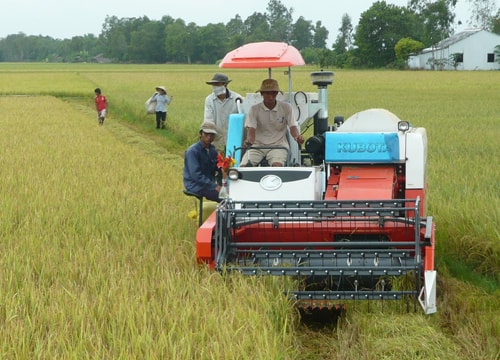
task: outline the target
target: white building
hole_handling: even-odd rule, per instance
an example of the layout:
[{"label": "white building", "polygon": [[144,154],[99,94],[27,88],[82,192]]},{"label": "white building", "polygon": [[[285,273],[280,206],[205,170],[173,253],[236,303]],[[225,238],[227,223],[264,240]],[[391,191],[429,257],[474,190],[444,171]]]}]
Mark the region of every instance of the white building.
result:
[{"label": "white building", "polygon": [[[427,48],[418,54],[409,55],[408,64],[410,69],[467,70],[500,70],[500,63],[497,62],[498,57],[495,53],[495,47],[500,44],[500,35],[481,29],[469,29],[456,34],[436,44],[430,48]],[[454,65],[453,58],[457,60]]]}]

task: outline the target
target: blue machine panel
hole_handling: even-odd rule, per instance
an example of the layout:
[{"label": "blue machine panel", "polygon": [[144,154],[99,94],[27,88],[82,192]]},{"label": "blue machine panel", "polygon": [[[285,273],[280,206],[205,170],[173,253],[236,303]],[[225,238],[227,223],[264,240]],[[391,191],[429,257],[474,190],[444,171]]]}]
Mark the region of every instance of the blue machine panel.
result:
[{"label": "blue machine panel", "polygon": [[325,135],[325,162],[395,162],[399,160],[399,142],[397,133],[354,133],[332,132],[327,132]]},{"label": "blue machine panel", "polygon": [[243,144],[244,126],[244,114],[231,114],[229,117],[228,131],[227,136],[226,152],[226,156],[230,156],[234,158],[236,162],[235,166],[238,167],[241,159],[241,149],[235,151],[235,149],[241,148]]}]

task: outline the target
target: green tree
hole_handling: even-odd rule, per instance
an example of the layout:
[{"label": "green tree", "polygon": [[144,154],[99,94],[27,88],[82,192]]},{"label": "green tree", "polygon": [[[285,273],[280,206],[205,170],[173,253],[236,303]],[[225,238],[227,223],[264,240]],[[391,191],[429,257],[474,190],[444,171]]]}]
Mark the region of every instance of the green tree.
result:
[{"label": "green tree", "polygon": [[480,28],[492,31],[494,27],[495,14],[496,8],[496,0],[467,0],[471,5],[471,19],[469,20],[469,24],[474,27]]},{"label": "green tree", "polygon": [[136,30],[132,32],[129,50],[129,60],[135,63],[164,63],[166,59],[165,52],[165,27],[163,23],[156,21],[152,21],[144,24]]},{"label": "green tree", "polygon": [[[270,0],[265,13],[256,12],[244,20],[238,15],[231,19],[223,29],[217,24],[208,24],[211,26],[200,27],[193,23],[186,25],[182,19],[174,19],[166,15],[159,21],[153,21],[146,17],[130,18],[119,18],[107,15],[98,38],[91,34],[60,40],[47,37],[19,34],[0,39],[0,61],[90,61],[98,54],[118,62],[159,63],[167,62],[212,62],[217,60],[229,49],[235,48],[249,42],[266,41],[281,41],[294,44],[299,50],[309,48],[325,49],[329,31],[318,20],[313,27],[311,20],[300,17],[292,24],[293,8],[287,9],[280,0]],[[355,52],[351,51],[349,56],[351,64]],[[331,57],[323,54],[322,58],[331,61]],[[313,58],[320,58],[317,53]]]},{"label": "green tree", "polygon": [[119,61],[129,61],[129,48],[131,41],[133,32],[138,30],[143,24],[150,22],[150,21],[147,17],[137,18],[127,18],[119,19],[115,16],[111,17],[107,16],[100,35],[100,39],[102,42],[105,49],[105,55]]},{"label": "green tree", "polygon": [[452,28],[455,15],[449,4],[446,0],[440,0],[427,5],[429,6],[422,10],[421,16],[423,17],[424,29],[422,40],[427,46],[432,45],[450,36],[453,32]]},{"label": "green tree", "polygon": [[166,60],[169,62],[186,62],[190,63],[190,54],[189,50],[192,46],[190,36],[188,36],[188,29],[183,19],[174,19],[170,18],[163,20],[166,22],[165,29],[165,44]]},{"label": "green tree", "polygon": [[352,50],[353,36],[353,26],[351,21],[351,17],[347,14],[342,15],[342,20],[341,27],[338,29],[339,33],[332,47],[334,55],[334,64],[336,67],[343,68],[346,64],[349,59],[347,53]]},{"label": "green tree", "polygon": [[28,36],[23,33],[9,35],[0,40],[0,47],[1,61],[17,62],[40,61],[56,61],[63,58],[62,51],[64,50],[63,41],[50,38],[46,36]]},{"label": "green tree", "polygon": [[268,22],[270,27],[269,40],[272,41],[289,42],[292,30],[293,12],[293,8],[288,9],[278,0],[270,0],[267,7],[267,14]]},{"label": "green tree", "polygon": [[217,60],[220,60],[227,52],[227,33],[225,25],[221,23],[216,24],[208,24],[205,26],[199,28],[199,40],[197,48],[199,52],[201,62],[211,64],[215,64]]},{"label": "green tree", "polygon": [[69,39],[64,40],[61,48],[60,49],[59,54],[65,61],[74,62],[90,62],[92,58],[103,51],[99,45],[99,40],[92,34],[88,34],[83,36],[76,36]]},{"label": "green tree", "polygon": [[102,44],[105,49],[105,56],[115,59],[120,59],[124,58],[127,49],[127,45],[123,29],[120,29],[120,20],[115,16],[106,16],[101,33],[99,37]]},{"label": "green tree", "polygon": [[401,38],[407,37],[411,37],[415,27],[415,15],[411,11],[404,7],[400,7],[393,5],[389,5],[384,1],[377,1],[368,10],[362,13],[359,22],[355,36],[355,42],[358,47],[359,59],[360,64],[367,67],[380,67],[385,66],[395,61],[394,47]]},{"label": "green tree", "polygon": [[245,39],[244,26],[242,18],[238,15],[237,15],[229,21],[226,25],[226,29],[228,34],[229,40],[228,44],[230,48],[236,48],[245,44]]},{"label": "green tree", "polygon": [[352,23],[351,18],[348,14],[344,14],[342,17],[341,27],[338,29],[339,33],[333,46],[333,50],[335,54],[342,54],[351,49],[352,49],[353,37],[353,27]]},{"label": "green tree", "polygon": [[419,23],[421,29],[419,33],[416,32],[410,37],[419,39],[423,42],[425,46],[431,46],[448,37],[453,33],[453,25],[455,17],[454,9],[458,0],[439,0],[435,1],[423,0],[409,0],[409,8],[416,13]]},{"label": "green tree", "polygon": [[255,11],[252,15],[247,18],[244,22],[244,29],[245,35],[247,42],[270,41],[271,39],[269,34],[270,30],[269,24],[266,15]]},{"label": "green tree", "polygon": [[326,48],[326,43],[329,33],[325,26],[323,26],[321,21],[317,21],[314,28],[313,33],[314,31],[313,40],[313,47],[321,49]]},{"label": "green tree", "polygon": [[62,40],[56,39],[46,36],[40,36],[42,35],[34,36],[33,35],[25,38],[25,46],[28,48],[24,50],[25,57],[27,57],[25,61],[52,61],[63,58],[66,55],[62,51]]},{"label": "green tree", "polygon": [[319,64],[319,54],[318,56],[319,49],[310,47],[311,48],[305,48],[300,51],[302,56],[304,60],[307,64]]},{"label": "green tree", "polygon": [[301,16],[296,22],[293,27],[292,33],[291,34],[290,43],[294,46],[299,50],[309,47],[313,46],[313,37],[312,32],[313,28],[311,22],[306,20]]},{"label": "green tree", "polygon": [[185,56],[188,63],[191,63],[191,59],[196,57],[197,48],[199,41],[200,36],[199,35],[198,26],[192,22],[187,25],[186,30],[186,36],[183,48],[183,53]]},{"label": "green tree", "polygon": [[495,34],[500,34],[500,9],[499,9],[496,14],[494,18],[492,20],[492,32],[497,33]]},{"label": "green tree", "polygon": [[331,50],[327,49],[318,49],[318,52],[319,64],[321,68],[328,68],[329,66],[333,66],[334,62],[334,54]]},{"label": "green tree", "polygon": [[401,38],[397,43],[394,50],[395,50],[396,60],[398,64],[402,67],[407,67],[407,61],[411,53],[417,53],[424,49],[425,46],[422,42],[414,40],[410,38]]}]

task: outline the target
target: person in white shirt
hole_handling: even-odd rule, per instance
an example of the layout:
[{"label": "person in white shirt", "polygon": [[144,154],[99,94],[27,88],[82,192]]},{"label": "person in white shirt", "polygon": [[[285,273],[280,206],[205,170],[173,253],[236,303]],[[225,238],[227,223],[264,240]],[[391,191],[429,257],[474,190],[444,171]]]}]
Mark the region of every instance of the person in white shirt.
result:
[{"label": "person in white shirt", "polygon": [[231,81],[228,76],[222,73],[215,73],[212,79],[205,83],[212,86],[212,93],[207,96],[205,100],[204,113],[204,121],[215,123],[217,130],[217,135],[213,143],[218,150],[224,150],[227,140],[227,134],[230,115],[238,113],[237,101],[242,101],[243,99],[241,95],[233,91],[230,91],[227,86]]}]

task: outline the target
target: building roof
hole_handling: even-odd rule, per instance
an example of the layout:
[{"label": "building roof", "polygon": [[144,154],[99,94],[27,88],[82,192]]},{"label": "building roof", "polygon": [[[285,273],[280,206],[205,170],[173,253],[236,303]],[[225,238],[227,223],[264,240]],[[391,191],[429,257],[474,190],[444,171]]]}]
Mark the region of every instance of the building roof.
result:
[{"label": "building roof", "polygon": [[453,35],[447,38],[442,40],[436,44],[429,48],[427,48],[423,49],[421,53],[426,53],[435,50],[444,49],[450,47],[450,46],[463,40],[483,30],[484,29],[467,29],[463,31]]},{"label": "building roof", "polygon": [[467,38],[483,30],[481,29],[467,29],[463,31],[453,35],[437,43],[436,46],[438,48],[446,48]]}]

